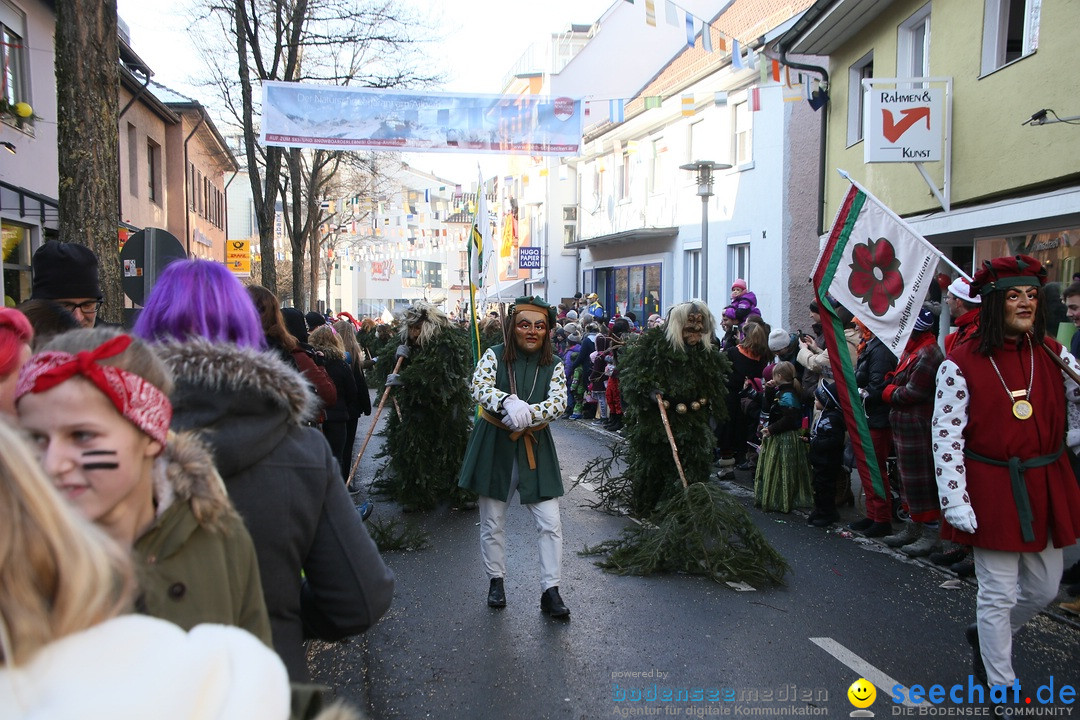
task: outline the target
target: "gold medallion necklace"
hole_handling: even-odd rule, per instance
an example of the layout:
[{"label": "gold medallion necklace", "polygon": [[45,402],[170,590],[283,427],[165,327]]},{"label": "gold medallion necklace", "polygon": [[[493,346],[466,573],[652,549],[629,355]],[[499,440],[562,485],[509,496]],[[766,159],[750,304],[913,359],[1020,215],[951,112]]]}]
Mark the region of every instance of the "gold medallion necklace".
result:
[{"label": "gold medallion necklace", "polygon": [[1034,353],[1030,335],[1026,335],[1031,359],[1029,382],[1026,390],[1010,390],[1001,373],[993,357],[989,356],[990,362],[1011,400],[1013,400],[1012,413],[1018,420],[1025,420],[1031,417],[1033,413],[1033,408],[1030,402],[1031,391],[1033,386],[1034,368]]}]

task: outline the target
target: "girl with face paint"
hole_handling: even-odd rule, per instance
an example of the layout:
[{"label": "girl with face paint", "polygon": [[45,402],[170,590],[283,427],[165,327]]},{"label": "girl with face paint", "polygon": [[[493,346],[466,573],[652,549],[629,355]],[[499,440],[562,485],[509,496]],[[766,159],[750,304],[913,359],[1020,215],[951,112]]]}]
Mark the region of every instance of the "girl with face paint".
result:
[{"label": "girl with face paint", "polygon": [[172,380],[163,363],[143,343],[113,329],[79,329],[56,337],[23,366],[15,392],[19,421],[37,449],[42,466],[61,495],[84,517],[98,525],[118,544],[131,550],[141,587],[135,606],[142,612],[174,622],[185,630],[205,622],[243,627],[270,645],[269,621],[263,599],[252,540],[228,499],[211,457],[193,434],[169,432],[172,409],[167,396]]}]

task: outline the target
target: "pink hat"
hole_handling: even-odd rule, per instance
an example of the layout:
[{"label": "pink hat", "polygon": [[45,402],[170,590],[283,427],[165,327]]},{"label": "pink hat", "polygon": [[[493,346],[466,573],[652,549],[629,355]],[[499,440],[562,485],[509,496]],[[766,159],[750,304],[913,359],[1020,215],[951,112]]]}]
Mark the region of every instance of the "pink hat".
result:
[{"label": "pink hat", "polygon": [[747,290],[748,286],[746,280],[739,278],[732,282],[732,288],[738,287],[743,290]]}]

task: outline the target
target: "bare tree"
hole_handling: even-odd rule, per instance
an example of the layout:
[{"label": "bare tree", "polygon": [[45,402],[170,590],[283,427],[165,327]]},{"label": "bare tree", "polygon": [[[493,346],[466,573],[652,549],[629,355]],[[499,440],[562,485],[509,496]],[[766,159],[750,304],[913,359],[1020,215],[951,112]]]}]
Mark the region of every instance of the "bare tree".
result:
[{"label": "bare tree", "polygon": [[[224,100],[234,121],[243,131],[246,161],[259,225],[262,255],[273,256],[273,220],[282,183],[281,166],[286,149],[259,144],[255,116],[261,110],[253,96],[253,84],[264,80],[305,81],[379,88],[432,86],[440,75],[424,71],[423,40],[434,36],[431,28],[405,6],[385,0],[363,3],[352,0],[203,0],[202,17],[215,30],[204,34],[201,44],[207,57],[210,80]],[[296,216],[296,208],[311,215],[312,201],[318,210],[320,174],[295,173],[302,168],[291,150],[287,156],[289,178],[284,187],[302,199],[289,198],[290,239],[294,255],[293,287],[295,297],[299,300],[297,264],[302,264],[305,246],[310,247],[310,229],[318,227],[319,220]],[[263,284],[276,292],[277,282],[273,264],[267,263],[262,266]],[[229,54],[217,53],[223,34],[228,40]],[[315,187],[304,189],[305,175],[315,181]]]},{"label": "bare tree", "polygon": [[117,232],[119,163],[118,158],[118,111],[119,71],[116,0],[57,0],[55,4],[57,18],[55,31],[59,189],[59,235],[63,241],[84,244],[94,250],[100,261],[100,278],[105,300],[103,318],[111,322],[121,322],[123,305]]}]

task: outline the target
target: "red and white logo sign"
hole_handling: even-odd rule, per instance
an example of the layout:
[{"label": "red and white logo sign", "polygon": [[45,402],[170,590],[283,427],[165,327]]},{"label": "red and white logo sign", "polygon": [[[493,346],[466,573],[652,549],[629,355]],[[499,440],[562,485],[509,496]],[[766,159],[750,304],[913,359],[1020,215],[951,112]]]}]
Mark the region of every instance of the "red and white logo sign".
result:
[{"label": "red and white logo sign", "polygon": [[574,115],[575,109],[575,103],[573,99],[568,97],[559,97],[554,100],[554,108],[553,113],[556,118],[562,121],[566,121]]},{"label": "red and white logo sign", "polygon": [[872,88],[867,91],[866,104],[864,155],[865,162],[936,162],[942,159],[943,149],[944,111],[943,90],[939,88],[886,89]]}]

